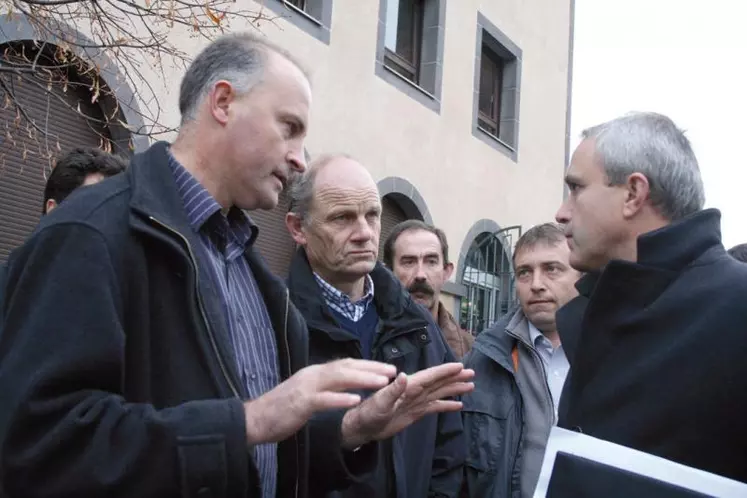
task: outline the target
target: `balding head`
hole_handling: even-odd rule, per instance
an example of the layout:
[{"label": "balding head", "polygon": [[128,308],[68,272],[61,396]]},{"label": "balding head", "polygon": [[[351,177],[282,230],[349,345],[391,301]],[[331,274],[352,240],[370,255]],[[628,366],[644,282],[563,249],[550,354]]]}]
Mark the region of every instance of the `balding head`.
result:
[{"label": "balding head", "polygon": [[306,249],[312,268],[331,284],[357,281],[364,278],[373,268],[377,260],[380,229],[381,201],[376,183],[366,168],[355,160],[345,154],[319,157],[313,161],[308,170],[291,188],[291,209],[286,218],[288,228],[295,241]]}]

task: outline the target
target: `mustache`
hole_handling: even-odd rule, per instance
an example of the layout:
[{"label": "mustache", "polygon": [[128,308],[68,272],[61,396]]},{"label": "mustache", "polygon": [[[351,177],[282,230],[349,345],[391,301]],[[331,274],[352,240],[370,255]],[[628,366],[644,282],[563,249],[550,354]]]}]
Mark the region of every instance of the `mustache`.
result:
[{"label": "mustache", "polygon": [[407,290],[411,293],[419,293],[423,294],[434,295],[435,291],[426,281],[416,280],[409,286]]}]

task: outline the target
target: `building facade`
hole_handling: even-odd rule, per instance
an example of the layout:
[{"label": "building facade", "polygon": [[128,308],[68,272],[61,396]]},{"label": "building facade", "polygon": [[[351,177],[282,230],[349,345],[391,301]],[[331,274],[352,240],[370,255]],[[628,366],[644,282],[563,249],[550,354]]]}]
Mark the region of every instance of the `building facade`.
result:
[{"label": "building facade", "polygon": [[[263,34],[294,53],[312,72],[313,100],[307,149],[309,153],[346,152],[364,163],[378,181],[383,203],[382,242],[395,223],[413,217],[435,224],[446,232],[456,270],[443,299],[464,326],[478,333],[505,312],[514,298],[511,249],[522,229],[551,219],[563,197],[562,175],[567,158],[573,23],[573,0],[480,1],[472,0],[265,0],[254,5],[278,17],[259,26]],[[278,274],[284,275],[294,246],[282,223],[287,202],[284,198],[276,211],[251,214],[261,228],[260,248]],[[25,208],[9,192],[15,189],[0,172],[0,239],[19,230],[1,210],[12,203],[16,219]],[[164,84],[160,94],[169,120],[178,124],[175,84]],[[196,52],[201,42],[185,37],[183,49]],[[35,186],[24,189],[23,199],[33,198]],[[41,196],[26,204],[40,211]],[[0,246],[0,260],[5,258],[10,247]],[[32,225],[36,212],[27,216],[26,226]],[[174,70],[174,82],[181,76]]]}]

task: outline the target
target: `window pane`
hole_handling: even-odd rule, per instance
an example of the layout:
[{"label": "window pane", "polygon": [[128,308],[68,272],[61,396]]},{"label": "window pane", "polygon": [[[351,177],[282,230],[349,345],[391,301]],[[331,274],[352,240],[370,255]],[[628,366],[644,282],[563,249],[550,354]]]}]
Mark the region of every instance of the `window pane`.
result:
[{"label": "window pane", "polygon": [[307,2],[306,0],[286,0],[286,3],[292,4],[293,5],[301,10],[306,10],[307,4],[306,6]]},{"label": "window pane", "polygon": [[495,116],[495,108],[494,103],[497,72],[497,68],[494,62],[482,52],[481,61],[480,76],[479,99],[479,111],[494,120],[497,120],[497,116]]},{"label": "window pane", "polygon": [[418,18],[420,14],[416,4],[419,0],[387,0],[386,22],[385,33],[385,47],[415,65],[416,48],[414,39],[416,35],[415,30],[416,23],[420,21]]}]

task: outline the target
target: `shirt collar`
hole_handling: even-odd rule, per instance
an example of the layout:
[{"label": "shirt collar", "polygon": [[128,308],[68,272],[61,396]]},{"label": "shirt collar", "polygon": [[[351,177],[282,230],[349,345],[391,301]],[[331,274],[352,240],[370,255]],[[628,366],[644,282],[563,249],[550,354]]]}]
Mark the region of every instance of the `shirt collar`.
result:
[{"label": "shirt collar", "polygon": [[549,341],[535,325],[527,319],[529,327],[530,341],[536,348],[540,343],[544,342],[543,339],[549,343]]},{"label": "shirt collar", "polygon": [[224,243],[232,237],[239,246],[245,247],[253,243],[258,233],[258,228],[244,212],[236,207],[232,207],[226,216],[222,216],[220,205],[204,187],[169,151],[168,156],[168,162],[170,167],[190,225],[196,233],[204,228],[217,237]]},{"label": "shirt collar", "polygon": [[348,296],[327,282],[318,274],[314,271],[314,276],[322,291],[322,294],[327,304],[334,304],[338,306],[362,306],[366,309],[372,301],[374,296],[374,285],[371,276],[367,274],[364,283],[364,293],[363,297],[355,302],[352,302]]}]

